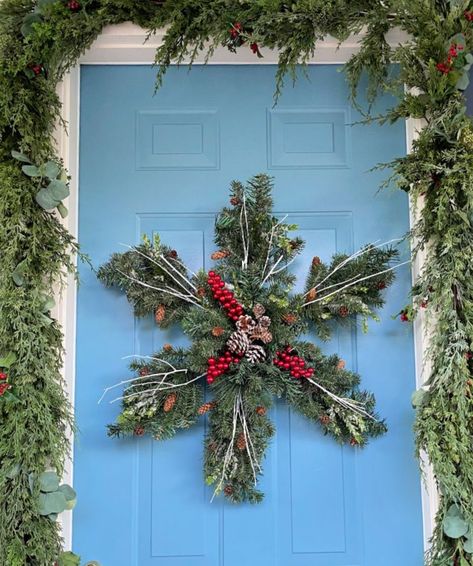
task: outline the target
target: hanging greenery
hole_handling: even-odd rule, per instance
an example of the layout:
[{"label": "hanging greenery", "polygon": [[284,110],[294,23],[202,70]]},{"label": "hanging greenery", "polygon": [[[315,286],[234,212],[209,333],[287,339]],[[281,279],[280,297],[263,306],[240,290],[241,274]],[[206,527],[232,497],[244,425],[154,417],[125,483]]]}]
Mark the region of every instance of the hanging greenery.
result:
[{"label": "hanging greenery", "polygon": [[[464,96],[473,49],[473,3],[469,0],[178,0],[3,0],[0,4],[0,247],[3,256],[0,277],[0,356],[3,360],[0,388],[0,490],[0,563],[15,566],[50,566],[53,561],[71,565],[71,555],[61,554],[61,539],[57,524],[41,514],[39,484],[29,480],[51,470],[61,475],[68,449],[67,432],[71,417],[61,378],[62,333],[50,316],[53,292],[67,270],[74,270],[75,242],[62,226],[56,212],[67,214],[62,202],[67,196],[67,179],[54,149],[52,134],[61,109],[55,86],[106,25],[132,21],[151,32],[166,27],[165,43],[157,50],[158,86],[171,62],[193,59],[202,49],[210,55],[219,44],[232,50],[250,49],[258,60],[266,46],[280,51],[280,63],[276,81],[276,98],[287,73],[295,75],[299,66],[311,57],[319,40],[329,34],[343,41],[350,33],[364,31],[359,51],[345,66],[354,97],[362,73],[368,73],[370,101],[382,90],[396,93],[399,103],[385,116],[370,118],[390,122],[411,117],[426,120],[411,154],[393,162],[394,181],[419,205],[419,220],[411,232],[417,251],[426,250],[426,263],[413,291],[413,302],[408,318],[423,304],[430,330],[429,371],[425,385],[414,397],[417,413],[415,432],[419,452],[428,453],[441,494],[436,530],[426,562],[432,566],[464,566],[473,565],[473,392],[471,343],[473,331],[473,285],[471,276],[473,183],[473,126],[466,114]],[[400,47],[390,47],[386,33],[397,26],[410,38]],[[399,62],[399,73],[391,74],[391,60]]]}]

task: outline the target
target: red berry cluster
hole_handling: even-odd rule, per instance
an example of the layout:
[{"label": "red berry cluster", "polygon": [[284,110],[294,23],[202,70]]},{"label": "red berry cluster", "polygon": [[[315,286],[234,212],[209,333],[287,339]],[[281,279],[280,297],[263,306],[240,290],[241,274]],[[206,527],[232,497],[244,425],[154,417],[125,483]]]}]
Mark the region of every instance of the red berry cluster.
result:
[{"label": "red berry cluster", "polygon": [[468,11],[468,10],[464,12],[464,16],[469,22],[473,22],[473,11]]},{"label": "red berry cluster", "polygon": [[230,30],[230,34],[233,39],[235,39],[239,36],[243,29],[242,24],[239,22],[235,22]]},{"label": "red berry cluster", "polygon": [[277,351],[276,356],[273,360],[273,364],[284,370],[290,371],[292,377],[299,379],[303,377],[306,378],[311,378],[314,373],[314,369],[306,366],[306,361],[302,358],[291,352],[292,348],[288,345],[283,352]]},{"label": "red berry cluster", "polygon": [[225,373],[229,369],[231,364],[236,364],[241,361],[241,357],[235,356],[230,352],[226,351],[223,355],[217,358],[209,358],[207,361],[208,368],[207,371],[207,383],[211,384],[216,380],[214,379]]},{"label": "red berry cluster", "polygon": [[39,76],[43,71],[44,68],[42,64],[31,65],[31,70],[32,70],[35,76]]},{"label": "red berry cluster", "polygon": [[5,392],[9,389],[10,389],[11,385],[7,382],[8,376],[6,373],[1,372],[0,375],[0,396],[3,396]]},{"label": "red berry cluster", "polygon": [[76,0],[70,0],[67,5],[70,10],[74,12],[78,11],[81,7],[80,3]]},{"label": "red berry cluster", "polygon": [[449,74],[453,69],[454,64],[454,60],[457,58],[460,53],[465,48],[460,44],[452,43],[449,49],[448,54],[446,61],[438,63],[436,66],[439,71],[444,74]]},{"label": "red berry cluster", "polygon": [[208,283],[211,288],[214,298],[220,302],[222,306],[226,311],[229,318],[235,321],[244,313],[243,308],[236,300],[233,292],[225,288],[225,283],[220,276],[213,271],[208,272]]}]

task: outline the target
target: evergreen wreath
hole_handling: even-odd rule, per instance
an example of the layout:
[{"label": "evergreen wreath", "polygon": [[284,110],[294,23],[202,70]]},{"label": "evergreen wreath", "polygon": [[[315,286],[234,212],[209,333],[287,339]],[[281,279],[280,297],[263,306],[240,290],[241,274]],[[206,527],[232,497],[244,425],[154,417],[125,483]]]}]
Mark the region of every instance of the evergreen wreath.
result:
[{"label": "evergreen wreath", "polygon": [[[61,476],[68,450],[67,431],[72,419],[62,380],[62,332],[50,315],[53,295],[66,270],[74,271],[75,243],[55,213],[68,214],[62,202],[68,195],[67,178],[53,143],[53,130],[61,115],[56,86],[105,26],[130,20],[152,33],[166,27],[163,44],[157,49],[158,85],[170,63],[194,59],[202,49],[210,55],[219,44],[232,49],[251,49],[257,59],[267,47],[280,51],[276,96],[288,71],[295,78],[298,64],[307,62],[316,49],[318,41],[329,34],[342,41],[352,33],[363,31],[359,50],[344,68],[355,97],[360,76],[366,71],[370,80],[369,97],[373,101],[378,91],[395,92],[399,101],[386,116],[367,118],[390,122],[407,118],[422,118],[425,124],[409,155],[392,162],[393,181],[421,206],[411,235],[417,252],[424,249],[427,260],[412,292],[412,302],[401,315],[408,321],[424,306],[429,330],[428,371],[425,384],[413,397],[417,410],[415,430],[418,453],[428,455],[439,488],[440,502],[432,544],[425,561],[430,566],[473,566],[473,355],[473,285],[470,266],[473,249],[473,125],[466,113],[464,93],[473,52],[473,1],[467,0],[240,0],[0,0],[0,243],[2,266],[0,273],[0,353],[2,358],[0,400],[0,563],[12,566],[48,566],[55,560],[62,564],[77,564],[78,557],[63,552],[58,525],[40,513],[40,486],[28,480],[52,469]],[[390,46],[385,35],[395,27],[407,33],[409,38],[399,47]],[[398,61],[398,74],[391,73],[391,61]]]},{"label": "evergreen wreath", "polygon": [[[99,269],[98,276],[107,286],[116,285],[124,291],[139,317],[154,313],[157,324],[163,328],[177,322],[193,343],[188,349],[175,349],[169,344],[154,356],[141,358],[131,364],[137,375],[108,388],[105,392],[127,385],[120,399],[123,407],[117,423],[109,427],[111,435],[150,433],[157,440],[172,437],[178,429],[191,427],[202,414],[210,413],[210,425],[205,444],[205,475],[207,483],[215,486],[215,494],[222,492],[234,502],[262,500],[262,493],[255,488],[265,451],[274,430],[267,414],[274,396],[283,397],[304,416],[318,423],[339,442],[363,446],[369,437],[385,433],[385,425],[374,413],[375,400],[372,394],[358,390],[359,377],[346,369],[344,361],[335,356],[325,356],[318,347],[300,339],[312,323],[319,337],[327,340],[330,335],[329,321],[346,322],[351,315],[360,315],[364,320],[377,317],[373,309],[383,305],[382,292],[393,280],[393,270],[400,264],[388,265],[399,255],[393,248],[368,245],[352,255],[337,254],[327,266],[316,255],[312,260],[304,293],[290,294],[296,278],[287,270],[305,245],[301,238],[289,236],[297,227],[272,216],[272,181],[263,173],[251,179],[246,187],[237,181],[232,184],[229,208],[224,208],[215,221],[215,243],[220,249],[211,255],[216,264],[215,270],[190,274],[176,251],[155,238],[152,244],[146,237],[142,244],[122,254],[114,254],[109,262]],[[203,404],[203,383],[205,378],[213,398]]]}]

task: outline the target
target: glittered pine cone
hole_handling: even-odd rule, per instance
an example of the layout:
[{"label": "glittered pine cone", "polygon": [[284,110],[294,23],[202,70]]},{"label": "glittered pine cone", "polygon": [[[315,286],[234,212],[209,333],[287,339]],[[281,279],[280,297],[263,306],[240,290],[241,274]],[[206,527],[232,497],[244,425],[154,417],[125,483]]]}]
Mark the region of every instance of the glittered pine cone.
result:
[{"label": "glittered pine cone", "polygon": [[250,345],[250,341],[248,335],[239,330],[232,333],[229,338],[226,344],[230,352],[238,354],[244,354],[247,350]]},{"label": "glittered pine cone", "polygon": [[259,326],[263,328],[267,328],[270,326],[271,322],[271,318],[268,316],[261,316],[258,322]]},{"label": "glittered pine cone", "polygon": [[177,394],[174,392],[168,395],[165,400],[163,409],[165,413],[167,413],[171,411],[174,407],[177,399]]},{"label": "glittered pine cone", "polygon": [[264,349],[262,346],[254,344],[250,344],[245,354],[246,359],[251,363],[258,363],[264,361],[266,357],[266,354]]},{"label": "glittered pine cone", "polygon": [[249,315],[241,315],[236,322],[236,326],[240,331],[245,333],[249,333],[255,328],[256,324],[256,323],[253,318]]},{"label": "glittered pine cone", "polygon": [[264,306],[258,303],[259,304],[255,304],[253,308],[253,312],[255,316],[257,319],[261,318],[264,314],[266,310]]}]

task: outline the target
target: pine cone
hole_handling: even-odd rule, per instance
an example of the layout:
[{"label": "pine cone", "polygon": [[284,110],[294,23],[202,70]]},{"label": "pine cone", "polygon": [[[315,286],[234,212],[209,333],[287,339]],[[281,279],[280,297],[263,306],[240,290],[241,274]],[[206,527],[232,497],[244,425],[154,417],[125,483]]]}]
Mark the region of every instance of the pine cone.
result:
[{"label": "pine cone", "polygon": [[321,260],[318,256],[314,256],[312,260],[312,266],[316,267],[321,265]]},{"label": "pine cone", "polygon": [[345,369],[346,365],[345,361],[341,359],[340,359],[337,364],[337,368],[338,370],[342,370]]},{"label": "pine cone", "polygon": [[271,324],[271,318],[268,316],[262,316],[261,318],[260,316],[259,322],[258,320],[260,326],[264,328],[268,328]]},{"label": "pine cone", "polygon": [[163,350],[167,352],[171,352],[173,350],[173,346],[171,344],[167,343],[166,342],[163,346]]},{"label": "pine cone", "polygon": [[211,254],[211,259],[214,260],[220,260],[225,258],[229,256],[230,254],[231,253],[227,250],[218,250]]},{"label": "pine cone", "polygon": [[260,416],[264,416],[266,413],[266,408],[262,406],[258,406],[257,408],[256,406],[256,413]]},{"label": "pine cone", "polygon": [[262,346],[251,344],[248,348],[246,352],[245,356],[250,363],[257,363],[262,362],[266,358],[266,354],[264,349]]},{"label": "pine cone", "polygon": [[283,315],[282,319],[286,324],[290,325],[294,324],[297,320],[297,316],[295,314],[291,313],[286,313],[288,314]]},{"label": "pine cone", "polygon": [[168,256],[169,257],[173,259],[175,259],[179,256],[178,255],[177,251],[173,249],[169,251]]},{"label": "pine cone", "polygon": [[201,298],[205,297],[206,293],[206,292],[205,288],[201,287],[200,286],[197,290],[197,295],[200,299]]},{"label": "pine cone", "polygon": [[341,306],[339,309],[339,315],[344,318],[348,316],[349,314],[349,309],[345,306]]},{"label": "pine cone", "polygon": [[265,308],[264,306],[258,303],[259,304],[255,304],[253,308],[253,312],[255,316],[257,319],[261,318],[264,314],[266,309]]},{"label": "pine cone", "polygon": [[227,496],[231,496],[233,494],[234,490],[232,486],[230,485],[226,485],[224,489],[224,494]]},{"label": "pine cone", "polygon": [[241,202],[239,198],[235,196],[230,198],[230,203],[234,206],[236,206],[240,204]]},{"label": "pine cone", "polygon": [[226,344],[228,348],[232,353],[243,354],[247,351],[250,344],[249,338],[247,334],[239,330],[232,333],[229,338]]},{"label": "pine cone", "polygon": [[139,375],[142,377],[149,375],[149,368],[147,367],[142,367],[139,371]]},{"label": "pine cone", "polygon": [[141,426],[136,426],[134,430],[134,435],[139,437],[144,435],[145,431],[145,429]]},{"label": "pine cone", "polygon": [[329,415],[322,415],[319,420],[320,420],[320,423],[325,426],[329,424],[331,421],[331,417],[330,419]]},{"label": "pine cone", "polygon": [[215,337],[219,337],[223,335],[225,331],[223,327],[219,326],[217,326],[212,329],[212,335]]},{"label": "pine cone", "polygon": [[240,451],[242,451],[246,449],[247,443],[245,434],[242,432],[241,432],[238,437],[237,440],[237,446]]},{"label": "pine cone", "polygon": [[210,441],[207,446],[209,451],[214,452],[217,450],[218,446],[217,442],[213,441]]},{"label": "pine cone", "polygon": [[311,288],[307,294],[307,299],[310,301],[312,301],[316,299],[317,297],[317,290],[314,288]]},{"label": "pine cone", "polygon": [[203,415],[208,412],[210,411],[215,407],[216,403],[214,402],[207,402],[199,407],[198,412],[199,415]]},{"label": "pine cone", "polygon": [[166,309],[165,305],[161,304],[157,308],[155,312],[155,318],[156,324],[160,325],[164,320],[166,313]]},{"label": "pine cone", "polygon": [[255,327],[256,323],[253,318],[249,315],[241,315],[238,319],[236,323],[237,328],[242,332],[248,333],[252,331]]},{"label": "pine cone", "polygon": [[178,395],[174,392],[168,395],[165,400],[163,409],[164,409],[165,414],[171,411],[174,407],[176,402],[177,396]]}]

